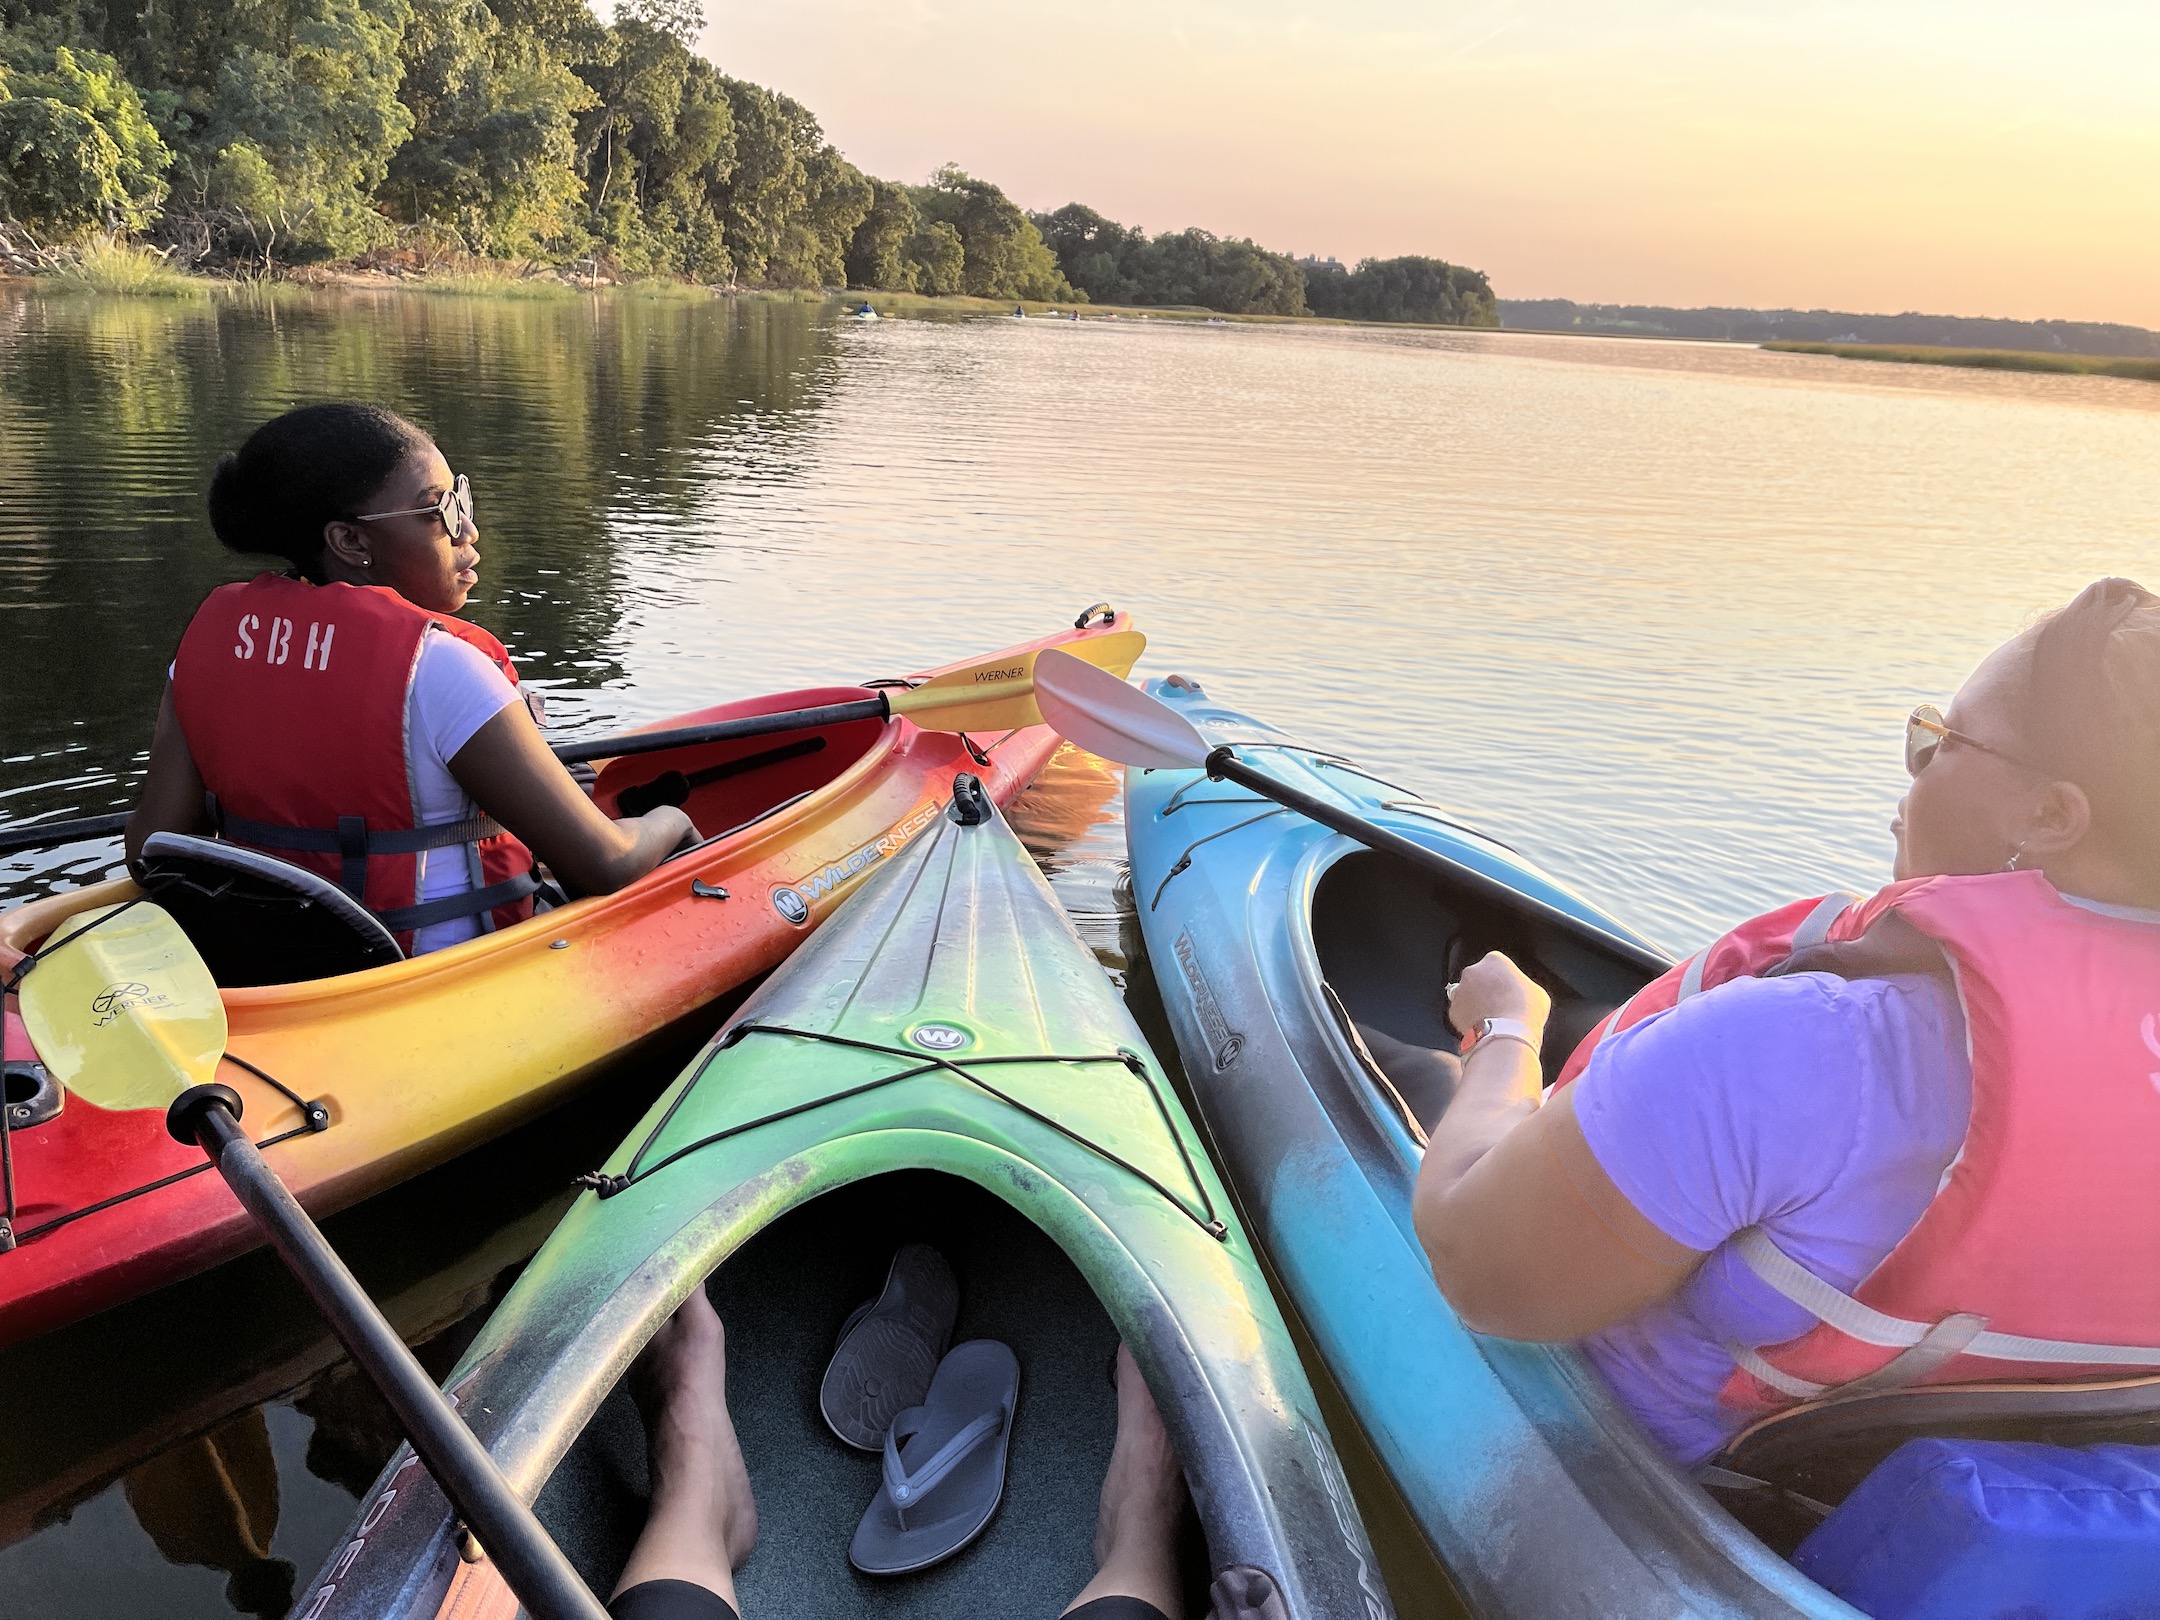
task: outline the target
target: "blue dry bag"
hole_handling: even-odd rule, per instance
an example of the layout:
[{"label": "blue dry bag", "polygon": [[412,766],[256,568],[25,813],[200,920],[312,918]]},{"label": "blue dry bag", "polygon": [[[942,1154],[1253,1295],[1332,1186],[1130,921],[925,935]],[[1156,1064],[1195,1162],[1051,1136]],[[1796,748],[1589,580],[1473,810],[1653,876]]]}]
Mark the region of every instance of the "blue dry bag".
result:
[{"label": "blue dry bag", "polygon": [[2160,1620],[2160,1448],[2120,1445],[2072,1449],[2037,1444],[1923,1439],[1901,1445],[1801,1544],[1792,1561],[1807,1576],[1877,1620]]}]

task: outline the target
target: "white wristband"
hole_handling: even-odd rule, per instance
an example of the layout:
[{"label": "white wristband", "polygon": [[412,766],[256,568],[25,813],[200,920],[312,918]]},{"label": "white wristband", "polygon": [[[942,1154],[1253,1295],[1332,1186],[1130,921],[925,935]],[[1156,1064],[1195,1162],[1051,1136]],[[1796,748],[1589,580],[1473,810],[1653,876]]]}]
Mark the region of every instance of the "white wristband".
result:
[{"label": "white wristband", "polygon": [[1520,1020],[1509,1018],[1487,1018],[1478,1025],[1477,1036],[1470,1049],[1471,1055],[1491,1041],[1506,1040],[1518,1042],[1527,1048],[1535,1060],[1541,1057],[1540,1046],[1529,1025]]}]

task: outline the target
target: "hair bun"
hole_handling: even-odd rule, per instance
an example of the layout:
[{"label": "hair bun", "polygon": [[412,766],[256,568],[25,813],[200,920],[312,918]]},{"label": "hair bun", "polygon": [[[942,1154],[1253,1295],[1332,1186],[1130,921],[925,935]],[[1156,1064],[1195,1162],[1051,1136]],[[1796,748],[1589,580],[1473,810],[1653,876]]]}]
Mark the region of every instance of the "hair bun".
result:
[{"label": "hair bun", "polygon": [[324,528],[365,509],[399,467],[414,452],[433,448],[428,436],[411,422],[380,406],[345,400],[288,410],[255,430],[237,451],[221,455],[213,470],[205,497],[209,521],[220,542],[238,554],[282,556],[309,579],[323,580]]}]

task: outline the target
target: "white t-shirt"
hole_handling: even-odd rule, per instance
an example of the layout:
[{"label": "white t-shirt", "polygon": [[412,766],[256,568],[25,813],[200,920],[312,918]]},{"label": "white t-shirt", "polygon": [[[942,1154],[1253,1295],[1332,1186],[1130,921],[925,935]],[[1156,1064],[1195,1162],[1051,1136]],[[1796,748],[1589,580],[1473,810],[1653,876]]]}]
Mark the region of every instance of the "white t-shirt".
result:
[{"label": "white t-shirt", "polygon": [[[458,821],[478,814],[478,808],[452,775],[448,764],[477,731],[505,707],[518,701],[517,691],[485,653],[454,635],[432,630],[425,636],[407,699],[407,762],[419,825]],[[420,853],[416,900],[423,902],[481,887],[476,858],[460,847]],[[473,938],[480,930],[481,918],[468,916],[416,930],[411,954],[416,956]]]},{"label": "white t-shirt", "polygon": [[[431,626],[424,639],[407,695],[405,725],[408,778],[414,795],[416,823],[427,826],[467,819],[480,812],[449,770],[449,762],[482,726],[519,697],[517,691],[487,655],[465,641]],[[450,848],[419,853],[415,901],[434,900],[481,886],[477,860],[464,849]],[[417,956],[468,940],[480,932],[481,918],[471,915],[415,930],[411,955]]]}]

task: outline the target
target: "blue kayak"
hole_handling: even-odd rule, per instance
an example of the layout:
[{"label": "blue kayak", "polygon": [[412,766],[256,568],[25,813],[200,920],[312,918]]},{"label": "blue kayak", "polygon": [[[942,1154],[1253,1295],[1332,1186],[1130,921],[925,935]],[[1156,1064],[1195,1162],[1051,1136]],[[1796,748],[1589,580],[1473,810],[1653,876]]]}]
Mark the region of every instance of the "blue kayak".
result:
[{"label": "blue kayak", "polygon": [[[1379,1042],[1452,1050],[1441,985],[1490,948],[1505,949],[1553,991],[1555,1010],[1544,1056],[1550,1076],[1586,1030],[1664,965],[1659,952],[1508,849],[1337,755],[1308,748],[1175,677],[1148,686],[1214,744],[1233,743],[1246,763],[1371,819],[1504,886],[1512,905],[1472,878],[1457,886],[1196,771],[1128,771],[1126,806],[1133,892],[1156,980],[1209,1141],[1287,1306],[1371,1449],[1367,1518],[1382,1546],[1437,1562],[1471,1612],[1529,1616],[1850,1616],[1857,1612],[1800,1575],[1656,1450],[1573,1349],[1499,1341],[1467,1331],[1439,1293],[1412,1227],[1411,1196],[1423,1142],[1414,1107],[1372,1055]],[[1413,1585],[1390,1572],[1399,1602]]]}]

